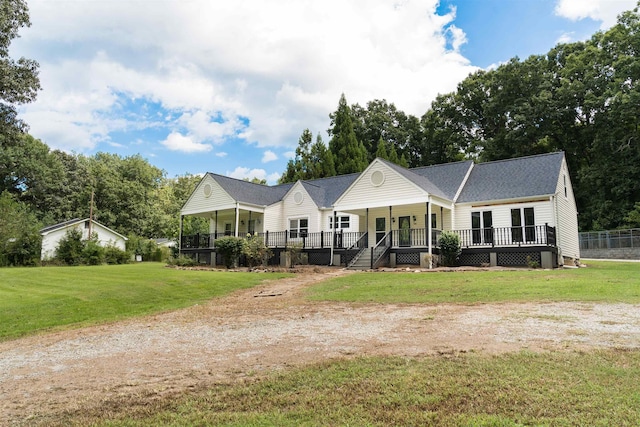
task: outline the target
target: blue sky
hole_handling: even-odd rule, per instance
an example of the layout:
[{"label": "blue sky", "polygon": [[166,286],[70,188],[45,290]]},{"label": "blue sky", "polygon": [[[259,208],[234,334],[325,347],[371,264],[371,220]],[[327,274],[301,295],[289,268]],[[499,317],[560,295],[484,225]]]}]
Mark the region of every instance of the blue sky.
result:
[{"label": "blue sky", "polygon": [[32,24],[12,46],[12,56],[25,56],[39,61],[42,88],[37,101],[20,109],[22,117],[31,127],[30,133],[53,148],[90,155],[102,151],[128,155],[139,154],[167,172],[167,176],[213,172],[241,178],[260,177],[274,183],[285,168],[305,127],[326,137],[330,113],[336,109],[341,92],[349,103],[365,104],[372,99],[385,99],[407,113],[421,117],[437,94],[450,92],[471,72],[496,66],[517,55],[523,59],[532,54],[544,54],[557,43],[588,39],[595,31],[609,29],[620,12],[634,8],[636,0],[281,0],[272,3],[259,0],[212,1],[201,0],[29,0]]}]

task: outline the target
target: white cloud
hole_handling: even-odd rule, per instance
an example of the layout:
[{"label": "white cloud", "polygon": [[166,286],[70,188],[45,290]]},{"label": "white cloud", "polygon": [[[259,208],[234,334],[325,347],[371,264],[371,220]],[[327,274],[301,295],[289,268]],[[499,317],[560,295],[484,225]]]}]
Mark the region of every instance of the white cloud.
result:
[{"label": "white cloud", "polygon": [[211,145],[195,142],[192,137],[183,135],[179,133],[173,132],[163,141],[160,143],[172,151],[178,151],[187,153],[206,152],[210,151],[212,149]]},{"label": "white cloud", "polygon": [[636,6],[637,0],[558,0],[555,11],[557,15],[573,20],[579,20],[589,18],[598,21],[602,21],[601,27],[603,30],[615,25],[617,17],[621,12],[632,9]]},{"label": "white cloud", "polygon": [[280,173],[273,173],[267,176],[267,183],[271,185],[277,183],[278,180],[280,179],[281,175]]},{"label": "white cloud", "polygon": [[262,163],[266,163],[274,161],[278,159],[278,157],[275,153],[270,150],[268,150],[263,153],[262,162]]},{"label": "white cloud", "polygon": [[266,171],[263,169],[251,169],[246,167],[242,167],[238,166],[236,169],[230,172],[228,170],[226,173],[227,176],[238,179],[248,179],[250,180],[254,178],[262,179],[266,179],[267,175]]},{"label": "white cloud", "polygon": [[226,157],[229,154],[226,152],[217,152],[216,151],[215,156],[222,158]]},{"label": "white cloud", "polygon": [[556,44],[564,44],[569,43],[574,41],[574,37],[572,33],[564,33],[556,40]]},{"label": "white cloud", "polygon": [[[165,126],[168,132],[179,132],[191,140],[190,149],[204,150],[208,145],[221,143],[237,135],[261,147],[295,147],[302,129],[325,132],[329,122],[328,114],[336,109],[340,94],[344,92],[349,102],[363,104],[373,99],[386,99],[408,114],[423,115],[437,94],[454,90],[457,83],[475,69],[457,50],[465,40],[464,32],[452,25],[455,10],[443,16],[435,14],[438,0],[373,0],[281,1],[239,0],[231,2],[201,0],[179,1],[77,1],[61,3],[48,0],[30,0],[32,27],[20,34],[19,53],[40,60],[44,91],[37,102],[24,108],[26,113],[35,113],[29,121],[33,129],[45,133],[50,143],[74,149],[91,149],[115,131]],[[156,117],[127,117],[118,97],[123,94],[131,100],[149,100],[162,109]],[[49,122],[55,114],[57,133]]]}]

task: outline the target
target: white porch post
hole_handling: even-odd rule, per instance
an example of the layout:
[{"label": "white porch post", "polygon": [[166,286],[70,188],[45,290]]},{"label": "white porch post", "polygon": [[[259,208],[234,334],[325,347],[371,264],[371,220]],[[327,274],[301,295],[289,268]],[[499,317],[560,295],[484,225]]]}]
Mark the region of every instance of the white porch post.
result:
[{"label": "white porch post", "polygon": [[183,225],[183,215],[180,215],[179,233],[178,246],[179,249],[178,254],[179,255],[182,248],[182,243]]},{"label": "white porch post", "polygon": [[239,229],[239,202],[236,202],[235,215],[235,237],[238,237]]},{"label": "white porch post", "polygon": [[335,225],[336,217],[336,212],[334,209],[332,212],[332,228],[331,239],[330,260],[330,264],[328,265],[333,266],[334,264],[334,259],[333,261],[334,254],[335,238],[336,223]]},{"label": "white porch post", "polygon": [[428,243],[429,265],[429,269],[433,269],[432,252],[432,229],[431,224],[432,204],[429,197],[427,204],[427,235]]}]

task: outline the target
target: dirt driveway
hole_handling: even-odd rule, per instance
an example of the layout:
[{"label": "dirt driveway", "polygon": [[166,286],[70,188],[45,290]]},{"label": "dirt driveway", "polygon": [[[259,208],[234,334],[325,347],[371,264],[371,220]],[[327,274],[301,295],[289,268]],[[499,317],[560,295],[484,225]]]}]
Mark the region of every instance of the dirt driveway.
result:
[{"label": "dirt driveway", "polygon": [[529,349],[535,351],[616,347],[640,348],[640,306],[624,304],[594,304],[582,303],[439,305],[316,303],[303,300],[302,290],[309,285],[336,275],[353,274],[344,270],[328,269],[299,274],[294,278],[275,281],[204,304],[173,312],[105,325],[31,337],[0,343],[0,425],[36,424],[39,416],[100,405],[104,401],[134,395],[151,399],[215,383],[233,381],[273,370],[333,359],[367,355],[392,355],[415,356],[471,351],[497,353]]}]

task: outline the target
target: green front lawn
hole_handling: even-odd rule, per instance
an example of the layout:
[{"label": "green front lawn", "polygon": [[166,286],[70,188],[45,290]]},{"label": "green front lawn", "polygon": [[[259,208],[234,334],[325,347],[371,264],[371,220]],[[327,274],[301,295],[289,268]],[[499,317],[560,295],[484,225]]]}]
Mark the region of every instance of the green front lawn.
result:
[{"label": "green front lawn", "polygon": [[333,279],[321,283],[309,290],[309,299],[318,300],[388,303],[423,303],[427,304],[448,303],[473,303],[545,301],[571,301],[640,303],[640,263],[600,261],[602,262],[590,262],[587,268],[574,269],[540,270],[431,272],[418,273],[412,272],[401,272],[359,273]]},{"label": "green front lawn", "polygon": [[89,325],[181,308],[227,294],[236,290],[254,286],[267,279],[278,279],[289,275],[276,273],[263,273],[223,272],[180,270],[167,268],[161,263],[139,263],[130,265],[75,267],[0,268],[0,340],[15,338],[41,331],[64,327]]},{"label": "green front lawn", "polygon": [[383,358],[364,358],[351,361],[335,361],[314,366],[269,374],[267,378],[243,381],[229,385],[217,385],[196,393],[151,400],[139,395],[122,398],[89,410],[81,409],[64,417],[56,416],[55,425],[154,426],[395,426],[626,426],[637,425],[640,415],[640,393],[637,385],[640,374],[640,351],[607,350],[586,353],[570,352],[530,353],[526,352],[496,356],[470,354],[410,359],[397,357]]}]

